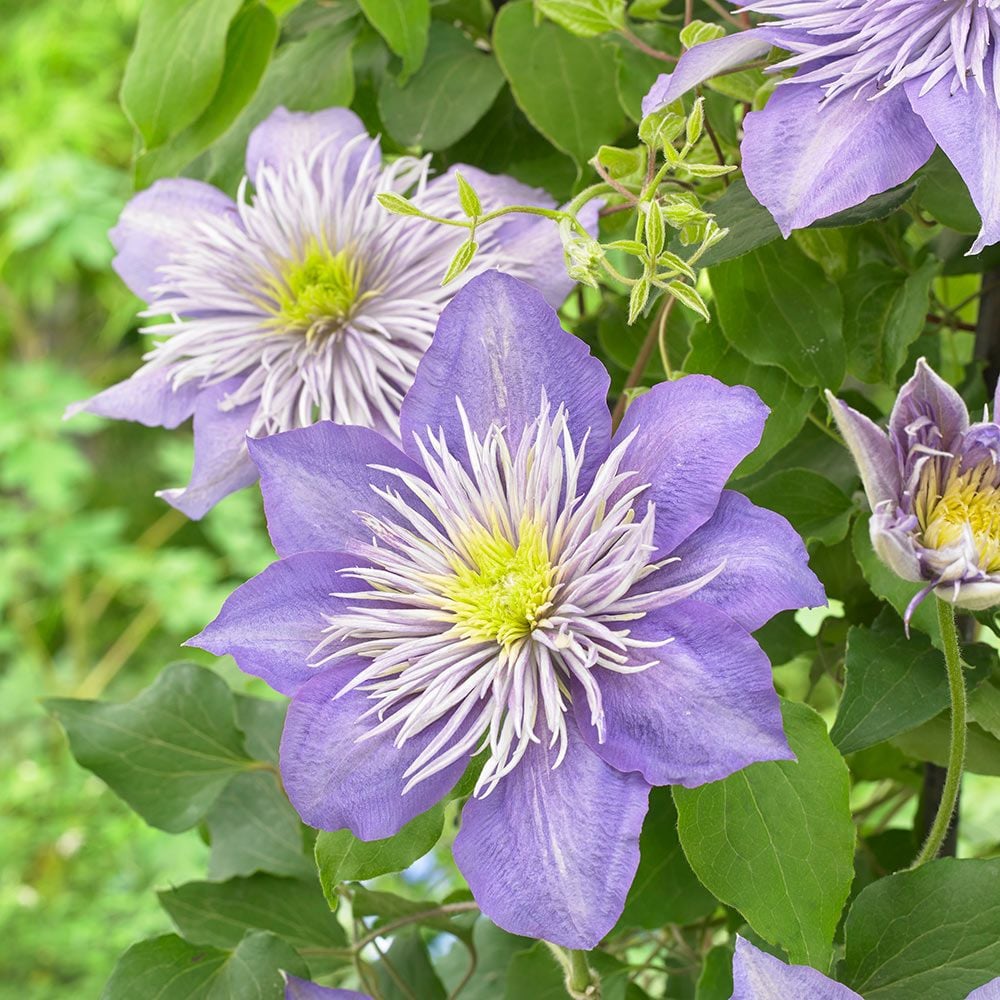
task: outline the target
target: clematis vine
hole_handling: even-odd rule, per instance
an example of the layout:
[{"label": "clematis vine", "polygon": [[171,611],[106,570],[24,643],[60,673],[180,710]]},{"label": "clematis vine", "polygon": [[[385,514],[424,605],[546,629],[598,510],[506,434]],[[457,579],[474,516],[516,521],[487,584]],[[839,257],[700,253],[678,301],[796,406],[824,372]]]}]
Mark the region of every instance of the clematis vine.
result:
[{"label": "clematis vine", "polygon": [[[455,233],[416,217],[391,216],[376,201],[377,194],[408,194],[423,211],[442,217],[461,216],[454,172],[431,179],[428,158],[401,157],[383,167],[380,147],[353,112],[338,107],[311,114],[276,109],[248,138],[245,179],[236,202],[210,185],[190,179],[160,180],[130,200],[111,236],[117,252],[113,265],[132,290],[149,304],[144,316],[170,316],[170,321],[145,328],[157,340],[134,376],[69,409],[172,428],[194,415],[195,461],[189,486],[158,494],[194,519],[202,516],[221,498],[257,479],[245,441],[326,420],[374,428],[398,440],[400,406],[443,308],[461,282],[442,288],[440,279],[460,242]],[[518,215],[482,233],[475,265],[461,279],[498,266],[538,287],[557,306],[571,290],[557,227],[544,218]],[[554,204],[546,193],[471,167],[460,168],[487,208],[515,201],[547,208]],[[596,226],[596,204],[584,219]]]},{"label": "clematis vine", "polygon": [[977,610],[1000,604],[1000,425],[996,424],[998,399],[994,404],[994,420],[971,424],[963,398],[921,359],[912,378],[902,387],[889,418],[888,432],[828,393],[831,410],[859,468],[872,513],[870,531],[873,547],[884,563],[903,579],[924,584],[907,611],[907,621],[918,603],[933,592],[943,600],[963,608]]},{"label": "clematis vine", "polygon": [[643,102],[647,114],[673,101],[704,80],[764,56],[773,46],[790,53],[770,71],[796,70],[793,76],[780,82],[764,109],[747,115],[742,150],[744,178],[756,198],[771,212],[783,234],[855,205],[908,179],[940,147],[963,177],[982,218],[982,229],[970,252],[977,253],[1000,239],[1000,4],[997,0],[758,0],[734,6],[770,18],[757,27],[693,47],[681,59],[674,73],[660,77]]},{"label": "clematis vine", "polygon": [[[861,995],[811,967],[798,965],[790,965],[759,949],[742,937],[737,937],[733,966],[734,992],[729,1000],[865,1000]],[[1000,1000],[1000,977],[968,993],[966,1000]]]},{"label": "clematis vine", "polygon": [[766,656],[749,634],[781,610],[825,602],[801,541],[784,519],[722,488],[734,467],[758,443],[767,410],[753,391],[696,375],[658,386],[634,402],[614,435],[607,407],[608,375],[582,342],[565,332],[540,294],[510,276],[491,271],[470,281],[445,310],[401,410],[402,450],[370,429],[322,423],[249,442],[260,473],[269,530],[280,560],[233,593],[216,619],[192,643],[220,655],[231,652],[242,669],[292,697],[281,745],[281,771],[288,796],[306,823],[325,830],[348,829],[364,840],[384,838],[449,794],[467,770],[474,785],[454,847],[455,858],[482,910],[502,928],[576,949],[593,947],[619,917],[638,862],[638,840],[651,784],[701,785],[758,761],[791,759]]},{"label": "clematis vine", "polygon": [[944,840],[957,801],[965,757],[967,700],[953,606],[977,611],[1000,603],[1000,426],[996,421],[1000,398],[994,400],[994,422],[986,411],[983,421],[972,425],[962,397],[920,358],[913,377],[902,387],[891,412],[887,434],[863,415],[827,393],[833,415],[858,466],[872,512],[869,527],[873,547],[881,559],[902,579],[922,584],[904,613],[907,630],[915,609],[932,591],[937,597],[939,629],[946,662],[951,699],[951,745],[946,782],[936,817],[915,864],[921,864],[936,856]]}]

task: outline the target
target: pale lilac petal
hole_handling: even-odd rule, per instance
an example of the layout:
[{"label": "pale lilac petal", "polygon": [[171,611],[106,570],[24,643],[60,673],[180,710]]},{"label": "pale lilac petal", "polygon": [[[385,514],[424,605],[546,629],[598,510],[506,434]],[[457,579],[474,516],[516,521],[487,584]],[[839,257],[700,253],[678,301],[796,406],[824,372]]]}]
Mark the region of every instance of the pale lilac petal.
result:
[{"label": "pale lilac petal", "polygon": [[589,431],[587,449],[590,469],[606,457],[610,435],[610,417],[606,401],[610,381],[604,366],[592,356],[586,344],[561,328],[557,315],[538,292],[510,276],[492,270],[472,279],[443,311],[433,341],[417,370],[415,381],[403,403],[401,415],[403,448],[415,456],[414,435],[443,428],[452,453],[465,459],[465,443],[455,397],[460,398],[472,429],[481,435],[493,422],[507,426],[512,446],[517,443],[524,428],[538,417],[543,392],[554,408],[565,403],[573,439],[578,445]]},{"label": "pale lilac petal", "polygon": [[649,658],[658,661],[646,670],[632,675],[602,671],[599,680],[605,716],[606,739],[600,744],[585,700],[578,692],[574,699],[574,714],[588,744],[612,766],[624,771],[640,771],[651,785],[677,784],[694,787],[723,778],[755,762],[794,759],[784,734],[778,698],[773,686],[770,662],[754,639],[723,612],[692,599],[651,611],[633,627],[632,636],[657,641],[671,638],[670,643],[649,651]]},{"label": "pale lilac petal", "polygon": [[709,521],[699,528],[672,553],[681,561],[669,563],[642,583],[643,591],[679,586],[710,573],[724,562],[723,570],[694,595],[696,601],[716,606],[747,631],[754,631],[781,611],[827,604],[823,586],[808,566],[808,554],[802,540],[785,518],[769,510],[757,507],[741,494],[726,490],[722,492],[718,506]]},{"label": "pale lilac petal", "polygon": [[891,91],[874,100],[842,94],[823,104],[824,91],[817,85],[786,84],[778,87],[763,110],[746,115],[742,148],[744,177],[752,193],[769,211],[786,237],[795,229],[854,206],[905,181],[929,159],[935,142],[900,90]]},{"label": "pale lilac petal", "polygon": [[111,264],[131,290],[144,301],[152,303],[156,296],[152,288],[164,279],[158,269],[168,263],[189,244],[192,229],[203,219],[229,215],[238,225],[238,214],[235,203],[221,191],[203,182],[186,178],[159,180],[133,197],[126,205],[109,236],[117,254]]},{"label": "pale lilac petal", "polygon": [[965,1000],[1000,1000],[1000,978],[996,978],[984,985],[972,991]]},{"label": "pale lilac petal", "polygon": [[859,995],[845,986],[829,978],[817,970],[807,966],[789,965],[757,948],[744,938],[738,936],[733,966],[734,990],[731,1000],[813,1000],[863,1000]]},{"label": "pale lilac petal", "polygon": [[943,600],[950,602],[963,609],[974,611],[984,610],[1000,604],[1000,580],[990,582],[969,582],[961,584],[957,591],[953,584],[943,584],[935,589],[935,594]]},{"label": "pale lilac petal", "polygon": [[317,667],[309,664],[310,657],[322,641],[328,624],[324,616],[344,607],[344,601],[331,595],[361,590],[365,585],[351,577],[341,575],[340,570],[357,565],[358,560],[350,555],[328,552],[302,552],[277,561],[234,591],[227,599],[217,617],[201,632],[185,643],[208,651],[218,656],[232,655],[243,672],[263,678],[273,689],[291,696],[306,682],[317,676]]},{"label": "pale lilac petal", "polygon": [[959,393],[943,379],[922,358],[918,360],[914,375],[901,388],[890,416],[889,433],[900,455],[905,455],[911,446],[916,443],[948,451],[956,447],[960,437],[969,427],[968,409]]},{"label": "pale lilac petal", "polygon": [[826,397],[837,426],[855,461],[860,473],[867,498],[872,509],[884,501],[898,499],[900,492],[900,468],[899,461],[886,433],[867,417],[842,402],[827,391]]},{"label": "pale lilac petal", "polygon": [[743,64],[768,54],[772,44],[765,32],[752,30],[735,33],[694,46],[682,55],[673,73],[660,75],[642,102],[642,112],[645,116],[676,100],[695,87],[716,75],[734,70]]},{"label": "pale lilac petal", "polygon": [[[308,159],[321,147],[335,154],[345,144],[358,136],[367,135],[367,130],[358,116],[347,108],[335,107],[316,112],[293,112],[279,106],[250,133],[246,153],[246,172],[252,180],[262,165],[279,171],[297,160]],[[366,153],[369,142],[358,147],[358,164]],[[378,140],[370,140],[377,146]]]},{"label": "pale lilac petal", "polygon": [[283,1000],[372,1000],[369,996],[355,991],[321,986],[286,973],[286,986]]},{"label": "pale lilac petal", "polygon": [[915,537],[906,517],[901,517],[895,504],[890,504],[873,512],[869,525],[869,533],[873,548],[878,556],[897,576],[914,583],[925,579],[915,545]]},{"label": "pale lilac petal", "polygon": [[326,421],[307,427],[248,441],[251,457],[258,467],[269,533],[277,553],[283,556],[302,551],[351,549],[351,542],[370,542],[372,534],[357,514],[364,511],[394,520],[391,506],[375,493],[375,488],[397,490],[407,497],[411,506],[424,509],[393,474],[373,467],[382,466],[422,476],[422,470],[380,434],[367,428],[339,425]]},{"label": "pale lilac petal", "polygon": [[730,387],[709,376],[689,375],[677,381],[661,383],[632,402],[614,438],[617,442],[638,428],[621,467],[637,472],[627,487],[644,483],[652,484],[638,499],[636,505],[644,509],[648,500],[656,503],[656,541],[660,555],[671,554],[675,547],[712,516],[726,481],[738,463],[758,445],[768,410],[753,390],[745,386]]},{"label": "pale lilac petal", "polygon": [[[959,171],[981,216],[982,228],[969,253],[975,254],[1000,240],[1000,111],[994,91],[993,58],[988,56],[984,64],[985,94],[971,79],[966,87],[951,92],[952,78],[947,76],[921,97],[921,92],[926,78],[919,78],[906,84],[906,93],[915,112],[919,115],[937,143]],[[994,37],[993,46],[1000,44]]]},{"label": "pale lilac petal", "polygon": [[246,431],[257,408],[257,403],[249,403],[228,410],[220,409],[227,396],[242,384],[243,378],[239,377],[209,387],[202,391],[197,400],[194,413],[194,459],[192,475],[187,487],[158,491],[157,495],[193,519],[200,519],[222,498],[256,481],[257,471],[247,452]]},{"label": "pale lilac petal", "polygon": [[199,382],[189,382],[176,389],[171,385],[171,370],[161,366],[144,365],[129,378],[108,388],[87,400],[74,403],[67,407],[64,415],[67,419],[84,411],[108,418],[134,421],[149,426],[161,426],[172,430],[192,415],[201,390]]},{"label": "pale lilac petal", "polygon": [[648,804],[649,785],[637,774],[624,774],[609,766],[585,746],[574,724],[569,723],[566,758],[553,770],[557,750],[547,746],[547,740],[532,746],[513,772],[503,778],[487,797],[467,801],[453,849],[455,859],[484,914],[504,930],[528,937],[541,938],[570,948],[591,949],[611,930],[621,913],[639,861],[639,835]]},{"label": "pale lilac petal", "polygon": [[453,787],[469,762],[463,758],[420,782],[404,794],[404,771],[437,734],[444,722],[433,724],[398,748],[393,745],[393,732],[359,740],[375,725],[371,718],[358,722],[359,717],[372,706],[367,693],[355,689],[338,698],[337,693],[369,662],[354,658],[323,671],[299,689],[290,703],[280,747],[281,771],[286,794],[305,823],[322,830],[348,829],[361,840],[383,839],[396,833],[404,824],[440,801]]}]

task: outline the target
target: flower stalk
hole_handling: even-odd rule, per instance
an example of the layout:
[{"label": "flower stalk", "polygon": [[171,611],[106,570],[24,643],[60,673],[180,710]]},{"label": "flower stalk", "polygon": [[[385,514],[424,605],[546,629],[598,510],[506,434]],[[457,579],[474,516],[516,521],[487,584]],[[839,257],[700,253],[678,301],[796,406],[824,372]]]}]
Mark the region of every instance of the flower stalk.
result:
[{"label": "flower stalk", "polygon": [[951,604],[939,598],[937,602],[938,617],[943,644],[951,699],[951,741],[947,775],[941,801],[929,833],[912,867],[916,868],[936,858],[947,835],[958,798],[965,758],[966,746],[967,699],[960,655],[954,608]]}]

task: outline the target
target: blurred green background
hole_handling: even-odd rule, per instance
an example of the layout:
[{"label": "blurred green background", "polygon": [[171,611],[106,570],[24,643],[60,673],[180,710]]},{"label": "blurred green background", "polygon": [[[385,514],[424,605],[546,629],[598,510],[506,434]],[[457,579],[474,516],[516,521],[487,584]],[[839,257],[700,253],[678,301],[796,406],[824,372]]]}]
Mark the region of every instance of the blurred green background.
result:
[{"label": "blurred green background", "polygon": [[39,705],[43,696],[132,697],[165,664],[181,657],[180,643],[203,626],[233,586],[269,562],[270,550],[254,490],[230,498],[200,525],[193,525],[153,496],[154,489],[185,482],[190,462],[190,430],[167,433],[85,417],[62,422],[64,406],[134,371],[143,349],[135,300],[110,269],[112,250],[106,234],[130,193],[131,128],[116,100],[141,0],[5,0],[0,3],[0,942],[0,998],[97,997],[118,955],[137,939],[170,928],[151,889],[203,875],[207,851],[195,831],[175,838],[151,829],[70,757],[61,731]]}]

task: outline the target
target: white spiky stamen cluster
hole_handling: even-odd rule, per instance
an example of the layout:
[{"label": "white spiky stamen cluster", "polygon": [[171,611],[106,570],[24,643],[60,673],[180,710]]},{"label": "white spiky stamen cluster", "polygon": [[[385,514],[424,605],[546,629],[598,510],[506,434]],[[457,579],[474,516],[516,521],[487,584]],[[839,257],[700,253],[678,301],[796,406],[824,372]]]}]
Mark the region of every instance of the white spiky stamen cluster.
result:
[{"label": "white spiky stamen cluster", "polygon": [[778,68],[800,68],[790,82],[820,84],[829,99],[845,91],[872,99],[910,80],[927,77],[919,93],[925,94],[943,80],[949,79],[952,94],[973,84],[985,94],[990,88],[1000,108],[1000,0],[756,0],[741,5],[741,9],[779,18],[770,26],[780,33],[780,46],[796,54],[779,64]]},{"label": "white spiky stamen cluster", "polygon": [[655,511],[652,502],[639,517],[633,505],[647,487],[621,466],[632,436],[615,447],[588,485],[581,483],[586,441],[574,448],[563,407],[553,413],[544,399],[540,413],[512,449],[503,428],[494,425],[481,437],[473,432],[459,403],[467,462],[450,453],[443,432],[418,441],[427,477],[389,469],[404,490],[377,490],[397,515],[394,520],[364,516],[374,541],[363,553],[366,564],[345,572],[371,589],[339,595],[353,603],[349,611],[330,617],[327,637],[314,654],[316,665],[350,654],[372,660],[341,693],[357,688],[369,694],[372,726],[363,739],[393,730],[397,747],[432,725],[439,728],[405,773],[407,788],[479,750],[489,750],[475,793],[486,796],[516,766],[532,743],[547,739],[561,761],[567,745],[566,717],[573,689],[585,698],[600,741],[605,737],[600,681],[602,671],[630,674],[651,666],[650,649],[671,640],[642,641],[630,635],[630,625],[653,607],[693,594],[720,570],[673,589],[638,594],[635,587],[663,563],[652,563]]},{"label": "white spiky stamen cluster", "polygon": [[[454,286],[441,288],[441,279],[462,236],[451,228],[390,214],[374,200],[378,192],[408,194],[430,213],[448,215],[456,211],[454,191],[427,191],[429,158],[403,157],[383,168],[377,144],[362,134],[339,148],[325,144],[281,170],[263,164],[256,173],[252,197],[245,178],[238,196],[238,222],[228,215],[208,218],[193,227],[187,249],[161,268],[157,302],[145,315],[173,314],[173,321],[146,329],[161,339],[145,359],[169,370],[175,388],[193,381],[208,385],[244,375],[242,385],[221,404],[224,409],[258,403],[247,433],[257,437],[328,419],[398,434],[399,408],[445,304],[454,293]],[[500,263],[499,245],[486,234],[476,261],[476,272]],[[299,297],[314,292],[306,268],[316,265],[320,290],[304,306]],[[311,315],[323,306],[330,315]]]}]

